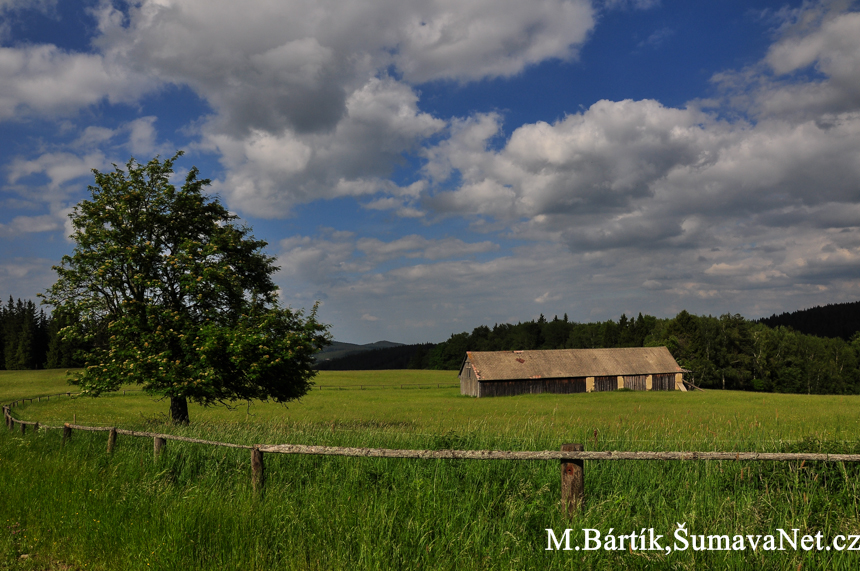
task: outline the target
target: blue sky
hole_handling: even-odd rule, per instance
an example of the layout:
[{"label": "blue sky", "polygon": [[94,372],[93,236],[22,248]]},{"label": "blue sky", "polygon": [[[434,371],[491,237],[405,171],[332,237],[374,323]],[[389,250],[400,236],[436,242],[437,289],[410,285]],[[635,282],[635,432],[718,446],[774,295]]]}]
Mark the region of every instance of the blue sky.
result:
[{"label": "blue sky", "polygon": [[178,174],[195,164],[213,182],[210,190],[268,243],[282,270],[276,276],[285,303],[302,308],[321,300],[321,314],[338,340],[363,343],[384,339],[405,342],[438,341],[478,325],[566,314],[575,321],[591,321],[642,313],[671,317],[682,309],[703,314],[740,313],[749,317],[860,299],[860,13],[855,2],[612,0],[454,0],[296,1],[169,0],[117,1],[0,0],[0,296],[32,298],[55,280],[51,266],[70,250],[67,213],[86,196],[92,170],[186,150]]}]

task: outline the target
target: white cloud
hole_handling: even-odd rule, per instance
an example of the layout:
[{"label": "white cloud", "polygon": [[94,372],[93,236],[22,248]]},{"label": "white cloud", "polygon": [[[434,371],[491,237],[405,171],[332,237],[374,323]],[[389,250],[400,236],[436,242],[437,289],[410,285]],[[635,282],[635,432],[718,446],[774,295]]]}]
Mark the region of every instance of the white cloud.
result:
[{"label": "white cloud", "polygon": [[51,268],[53,261],[42,258],[34,257],[27,258],[17,257],[0,260],[0,284],[4,295],[15,298],[32,299],[36,302],[34,293],[44,291],[56,280],[56,275]]},{"label": "white cloud", "polygon": [[281,253],[278,258],[285,275],[299,276],[318,285],[351,279],[355,276],[371,272],[382,263],[394,260],[408,261],[417,259],[432,260],[471,258],[477,254],[495,252],[500,248],[496,243],[489,241],[470,243],[454,238],[429,239],[418,235],[409,235],[387,242],[374,238],[359,238],[350,232],[338,232],[331,229],[324,229],[319,237],[297,236],[284,239],[280,242]]},{"label": "white cloud", "polygon": [[[327,85],[341,85],[357,77],[362,84],[370,73],[392,66],[410,83],[441,79],[469,80],[519,73],[525,66],[550,58],[570,58],[595,24],[591,3],[581,0],[538,0],[526,4],[512,0],[478,0],[466,3],[449,0],[383,0],[373,3],[327,0],[312,3],[256,1],[239,5],[228,0],[144,0],[123,14],[112,6],[101,9],[102,46],[159,71],[167,79],[187,82],[204,93],[223,91],[229,83],[250,94],[252,78],[264,92],[271,85],[288,97],[301,98],[298,87],[324,92]],[[238,97],[218,100],[238,102]]]},{"label": "white cloud", "polygon": [[16,216],[10,223],[6,224],[0,223],[0,236],[7,237],[30,233],[38,233],[56,230],[63,227],[63,220],[56,215],[41,215],[39,216]]},{"label": "white cloud", "polygon": [[576,56],[576,46],[583,42],[595,21],[590,3],[541,0],[526,3],[515,0],[463,2],[443,1],[419,3],[398,32],[394,62],[408,82],[422,82],[437,79],[453,79],[466,80],[518,74],[525,66],[551,58],[569,59]]},{"label": "white cloud", "polygon": [[467,243],[459,239],[449,238],[432,240],[416,235],[410,235],[388,242],[384,242],[375,238],[361,238],[356,243],[356,248],[371,260],[378,262],[399,257],[414,258],[422,258],[430,260],[435,260],[466,256],[482,253],[492,252],[499,249],[498,245],[489,241],[484,241],[476,243]]},{"label": "white cloud", "polygon": [[[384,0],[373,3],[340,0],[236,3],[228,0],[146,0],[126,6],[103,3],[97,11],[100,35],[94,41],[106,61],[121,62],[125,69],[140,70],[160,83],[188,85],[215,110],[204,124],[202,146],[220,153],[228,174],[215,186],[234,208],[253,215],[271,217],[286,216],[294,204],[339,196],[388,193],[383,182],[405,153],[444,128],[446,122],[418,110],[414,84],[435,80],[469,81],[518,74],[527,66],[551,58],[572,59],[595,24],[593,10],[588,0],[539,0],[532,2],[481,0],[466,3],[449,0]],[[420,217],[422,212],[408,202],[396,210],[400,217]],[[397,79],[386,75],[392,69]]]},{"label": "white cloud", "polygon": [[[219,152],[227,173],[214,190],[223,191],[231,207],[246,213],[269,217],[286,216],[294,204],[347,195],[403,195],[386,180],[393,166],[425,139],[443,130],[446,122],[418,110],[414,84],[436,80],[470,81],[519,74],[525,67],[551,58],[572,59],[595,24],[593,8],[588,0],[539,0],[532,2],[481,0],[466,3],[449,0],[385,0],[369,4],[357,1],[285,2],[254,1],[240,4],[227,0],[145,0],[129,4],[104,1],[91,11],[98,21],[98,35],[93,39],[94,53],[71,53],[50,44],[0,49],[0,120],[28,114],[53,115],[72,113],[100,102],[133,102],[166,84],[190,86],[215,112],[203,121],[201,147]],[[130,151],[141,156],[158,150],[153,118],[141,118],[131,126]],[[78,144],[92,146],[110,139],[108,131],[92,131],[81,137]],[[422,217],[421,210],[407,200],[395,210],[400,217]],[[6,8],[22,4],[5,0]]]},{"label": "white cloud", "polygon": [[714,82],[723,88],[733,106],[742,108],[751,115],[758,117],[778,117],[790,120],[809,120],[828,114],[849,112],[860,107],[860,13],[835,10],[839,3],[825,2],[820,4],[805,4],[804,8],[791,14],[780,38],[772,45],[763,61],[739,71],[728,71],[714,75]]},{"label": "white cloud", "polygon": [[36,10],[46,12],[56,6],[58,0],[0,0],[0,13],[25,9],[30,10]]},{"label": "white cloud", "polygon": [[428,152],[429,163],[424,171],[441,183],[456,169],[464,182],[457,190],[437,193],[427,204],[443,211],[482,214],[511,219],[527,217],[625,212],[634,200],[653,197],[655,191],[652,185],[678,166],[696,164],[709,160],[709,153],[719,151],[729,129],[696,110],[667,108],[654,101],[599,101],[585,112],[567,117],[553,125],[541,122],[517,128],[501,151],[489,150],[488,140],[499,131],[498,117],[486,115],[455,125],[451,138]]},{"label": "white cloud", "polygon": [[345,116],[333,131],[325,133],[300,133],[288,129],[276,134],[256,129],[240,139],[214,130],[207,131],[204,144],[220,153],[228,174],[223,182],[216,182],[214,188],[226,196],[232,206],[244,212],[263,217],[277,217],[286,215],[294,204],[335,197],[372,195],[381,192],[408,196],[420,191],[421,185],[400,188],[384,179],[404,152],[410,151],[423,139],[441,130],[445,123],[417,110],[417,95],[408,87],[389,79],[372,79],[347,98]]},{"label": "white cloud", "polygon": [[48,190],[56,192],[68,182],[78,178],[90,175],[93,168],[102,169],[108,166],[104,155],[98,152],[81,155],[65,152],[49,152],[31,160],[27,160],[19,158],[13,159],[9,167],[8,181],[14,184],[23,178],[35,174],[43,174],[48,178],[49,182],[47,186]]},{"label": "white cloud", "polygon": [[645,47],[656,48],[660,46],[670,39],[675,34],[675,30],[667,27],[663,27],[653,32],[644,40],[637,45],[637,47],[641,48]]},{"label": "white cloud", "polygon": [[38,45],[18,48],[0,47],[0,120],[38,113],[52,115],[77,112],[80,108],[97,103],[105,99],[113,103],[133,101],[156,86],[128,68],[97,54],[70,53],[51,45]]},{"label": "white cloud", "polygon": [[150,156],[156,153],[158,148],[157,139],[157,132],[154,125],[157,118],[154,116],[147,116],[134,120],[127,125],[128,135],[128,148],[134,156],[140,157],[144,162]]}]

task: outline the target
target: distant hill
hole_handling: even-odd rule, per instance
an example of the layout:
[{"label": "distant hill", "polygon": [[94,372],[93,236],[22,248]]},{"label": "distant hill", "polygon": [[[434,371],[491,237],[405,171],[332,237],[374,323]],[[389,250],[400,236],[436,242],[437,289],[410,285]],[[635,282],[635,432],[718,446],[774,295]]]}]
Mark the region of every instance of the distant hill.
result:
[{"label": "distant hill", "polygon": [[405,345],[398,345],[348,353],[338,358],[324,359],[318,359],[316,367],[319,370],[379,370],[402,369],[421,369],[428,368],[429,353],[435,345],[429,344]]},{"label": "distant hill", "polygon": [[317,362],[329,361],[339,359],[352,354],[381,349],[403,346],[403,344],[383,340],[372,343],[361,345],[336,341],[333,341],[331,344],[316,355]]},{"label": "distant hill", "polygon": [[767,318],[763,318],[758,321],[770,327],[785,326],[802,333],[823,337],[838,337],[848,341],[855,332],[860,331],[860,301],[837,304],[830,304],[778,315],[775,314]]}]

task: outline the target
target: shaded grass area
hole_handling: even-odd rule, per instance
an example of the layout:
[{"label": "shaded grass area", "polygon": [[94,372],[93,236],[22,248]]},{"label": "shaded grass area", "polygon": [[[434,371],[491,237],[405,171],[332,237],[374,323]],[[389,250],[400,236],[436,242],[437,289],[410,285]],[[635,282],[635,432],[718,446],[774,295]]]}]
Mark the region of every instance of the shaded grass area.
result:
[{"label": "shaded grass area", "polygon": [[17,398],[28,398],[75,391],[67,382],[67,369],[50,369],[48,370],[28,370],[16,371],[0,370],[0,403],[6,404],[10,401]]},{"label": "shaded grass area", "polygon": [[[254,496],[250,483],[250,453],[246,450],[220,449],[171,441],[159,461],[153,459],[151,440],[120,437],[114,455],[105,454],[106,434],[76,432],[64,448],[59,431],[19,434],[2,430],[0,437],[0,569],[43,569],[62,564],[78,569],[616,569],[620,568],[855,569],[856,552],[752,551],[735,552],[547,551],[546,528],[575,530],[572,545],[582,544],[583,527],[621,534],[652,527],[668,546],[679,521],[695,534],[776,534],[778,528],[826,536],[860,533],[856,465],[788,462],[586,462],[586,500],[582,511],[568,522],[559,511],[559,468],[557,462],[445,461],[265,455],[267,480],[263,497]],[[456,388],[382,391],[318,391],[287,407],[255,403],[248,409],[192,409],[192,426],[182,429],[159,423],[167,404],[139,394],[95,399],[56,399],[15,408],[15,416],[58,424],[76,414],[79,423],[137,427],[240,443],[296,443],[400,448],[557,449],[562,442],[584,442],[587,450],[727,450],[860,452],[855,436],[860,416],[858,398],[718,392],[694,393],[611,393],[580,395],[542,395],[489,399],[462,398]]]}]

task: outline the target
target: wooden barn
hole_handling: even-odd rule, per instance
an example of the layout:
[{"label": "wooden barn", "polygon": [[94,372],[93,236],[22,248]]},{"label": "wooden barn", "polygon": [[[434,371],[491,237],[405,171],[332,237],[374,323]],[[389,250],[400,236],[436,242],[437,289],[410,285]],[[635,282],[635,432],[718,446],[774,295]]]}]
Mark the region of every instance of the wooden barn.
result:
[{"label": "wooden barn", "polygon": [[574,393],[615,390],[625,388],[635,390],[686,390],[683,380],[683,372],[666,347],[638,347],[611,349],[576,349],[517,351],[467,352],[459,373],[461,394],[479,397],[500,396],[533,393]]}]

